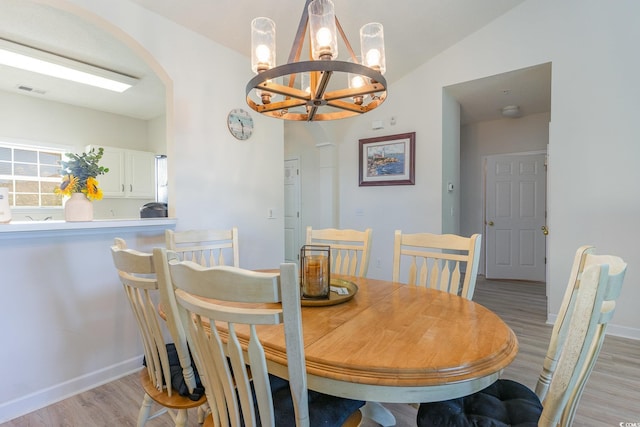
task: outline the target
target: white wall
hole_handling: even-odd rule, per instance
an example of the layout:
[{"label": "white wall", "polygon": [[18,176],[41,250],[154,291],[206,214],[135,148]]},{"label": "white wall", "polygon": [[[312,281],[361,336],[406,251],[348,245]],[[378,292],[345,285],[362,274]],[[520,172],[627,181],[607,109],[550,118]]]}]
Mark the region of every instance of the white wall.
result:
[{"label": "white wall", "polygon": [[[636,285],[640,279],[640,253],[635,246],[635,236],[640,235],[640,200],[638,186],[640,175],[637,160],[640,156],[639,133],[636,124],[639,111],[637,104],[640,94],[637,78],[640,73],[640,56],[632,54],[640,37],[640,29],[635,23],[640,10],[640,3],[630,0],[609,3],[594,0],[587,2],[568,2],[571,8],[562,2],[552,9],[560,19],[554,21],[555,33],[552,82],[552,107],[549,155],[549,185],[553,190],[549,195],[550,219],[550,313],[557,313],[574,253],[579,245],[586,243],[595,245],[601,253],[609,253],[621,256],[629,266],[611,331],[640,338],[640,317],[637,306],[640,296],[640,288]],[[555,55],[563,57],[557,61]]]},{"label": "white wall", "polygon": [[[548,207],[549,217],[549,316],[551,321],[559,308],[575,251],[582,244],[594,244],[600,253],[616,254],[624,258],[630,267],[610,332],[640,339],[640,319],[636,302],[640,300],[640,288],[633,286],[640,278],[634,267],[640,264],[640,253],[634,247],[634,236],[639,235],[640,199],[637,184],[640,180],[640,169],[635,166],[640,155],[639,133],[635,124],[638,114],[640,56],[634,54],[640,30],[634,21],[640,12],[640,3],[633,0],[606,2],[599,0],[529,0],[428,62],[390,87],[387,101],[379,108],[342,126],[339,139],[340,226],[354,228],[373,227],[374,232],[369,276],[390,279],[393,230],[441,232],[443,228],[442,213],[443,104],[442,88],[452,85],[544,63],[552,62],[552,100],[549,135]],[[357,187],[357,139],[416,131],[416,186]],[[386,127],[380,131],[371,131],[372,120],[384,120]],[[388,124],[392,115],[398,119],[395,127]],[[363,209],[365,216],[355,216],[356,209]]]},{"label": "white wall", "polygon": [[105,229],[92,233],[58,231],[54,232],[28,232],[23,236],[11,238],[0,236],[0,270],[5,276],[2,281],[4,305],[0,317],[0,339],[5,344],[0,356],[0,377],[4,380],[0,390],[0,423],[116,378],[141,366],[143,352],[134,318],[123,291],[114,274],[109,249],[115,237],[125,238],[130,247],[148,250],[163,243],[163,231]]},{"label": "white wall", "polygon": [[147,121],[132,118],[40,99],[23,95],[19,95],[4,91],[0,91],[0,107],[2,111],[2,121],[0,121],[0,136],[75,147],[79,150],[83,150],[87,145],[110,146],[143,150],[148,150],[148,138]]},{"label": "white wall", "polygon": [[[168,113],[166,122],[169,164],[171,213],[178,218],[177,229],[239,227],[240,264],[247,268],[275,268],[284,260],[283,218],[266,219],[270,206],[283,213],[283,123],[253,114],[256,130],[250,141],[236,141],[227,130],[227,113],[234,108],[246,108],[244,88],[251,75],[249,58],[233,52],[143,9],[127,0],[104,1],[98,0],[43,0],[50,4],[70,10],[109,30],[148,60],[168,86]],[[0,390],[0,422],[18,416],[25,408],[32,410],[122,374],[140,366],[142,353],[135,324],[127,314],[128,310],[108,249],[115,236],[106,234],[96,237],[0,240],[0,270],[5,275],[1,285],[12,309],[0,313],[0,342],[11,343],[11,352],[0,352],[0,375],[4,385]],[[163,244],[161,233],[147,238],[134,233],[125,235],[131,246],[145,249]]]},{"label": "white wall", "polygon": [[303,244],[305,238],[304,234],[307,226],[318,228],[335,227],[339,226],[339,207],[338,193],[340,185],[340,179],[338,175],[338,149],[335,145],[339,144],[336,128],[316,123],[294,122],[285,122],[285,158],[300,157],[300,178],[302,191],[300,200],[301,208],[301,234],[299,238],[299,245]]},{"label": "white wall", "polygon": [[147,121],[147,133],[148,137],[147,144],[147,150],[152,151],[156,154],[166,154],[167,148],[167,125],[166,116],[164,115]]},{"label": "white wall", "polygon": [[[460,107],[459,103],[443,89],[443,120],[442,135],[443,155],[442,162],[443,166],[442,187],[442,233],[461,234],[460,229],[460,223],[462,214],[461,207],[461,167],[460,162],[461,150]],[[453,191],[448,190],[449,184],[453,185]]]}]

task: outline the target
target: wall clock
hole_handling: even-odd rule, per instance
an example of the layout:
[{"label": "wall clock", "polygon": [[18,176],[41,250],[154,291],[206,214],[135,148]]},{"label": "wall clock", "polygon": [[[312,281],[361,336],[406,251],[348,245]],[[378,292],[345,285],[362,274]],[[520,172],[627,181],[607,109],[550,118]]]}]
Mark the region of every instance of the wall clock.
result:
[{"label": "wall clock", "polygon": [[231,134],[236,138],[240,140],[246,140],[252,136],[254,125],[253,120],[249,113],[242,109],[232,109],[228,115],[228,128]]}]

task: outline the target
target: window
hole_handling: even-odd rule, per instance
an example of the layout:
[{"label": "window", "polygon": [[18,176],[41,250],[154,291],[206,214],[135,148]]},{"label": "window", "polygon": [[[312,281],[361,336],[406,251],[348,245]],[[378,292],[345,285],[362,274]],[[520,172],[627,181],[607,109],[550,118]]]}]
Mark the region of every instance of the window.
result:
[{"label": "window", "polygon": [[59,184],[61,179],[60,170],[60,163],[65,151],[56,149],[15,145],[0,142],[0,186],[9,188],[9,201],[11,207],[62,207],[62,196],[54,195],[54,190]]}]

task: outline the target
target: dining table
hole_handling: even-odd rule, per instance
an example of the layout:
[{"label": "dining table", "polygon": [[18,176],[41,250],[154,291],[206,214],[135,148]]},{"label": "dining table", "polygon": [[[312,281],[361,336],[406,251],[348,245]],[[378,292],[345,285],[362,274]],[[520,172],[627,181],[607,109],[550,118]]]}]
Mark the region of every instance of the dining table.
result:
[{"label": "dining table", "polygon": [[[317,391],[337,396],[368,401],[394,403],[414,403],[446,400],[475,393],[496,381],[504,368],[515,359],[518,349],[518,341],[513,331],[497,314],[475,302],[440,290],[376,279],[331,275],[338,285],[348,284],[352,294],[336,303],[317,301],[302,304],[302,321],[308,388]],[[258,330],[266,355],[269,372],[287,379],[287,363],[283,327],[278,326],[259,326]]]}]

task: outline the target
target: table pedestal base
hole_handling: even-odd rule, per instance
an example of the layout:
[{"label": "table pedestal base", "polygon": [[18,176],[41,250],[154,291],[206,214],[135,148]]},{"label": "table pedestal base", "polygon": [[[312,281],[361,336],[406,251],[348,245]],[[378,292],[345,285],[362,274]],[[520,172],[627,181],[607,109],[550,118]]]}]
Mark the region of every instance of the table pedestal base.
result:
[{"label": "table pedestal base", "polygon": [[384,427],[392,427],[396,425],[396,420],[392,413],[380,403],[376,402],[371,402],[367,401],[364,406],[360,408],[361,413],[362,411],[363,416],[372,420],[378,424]]}]

